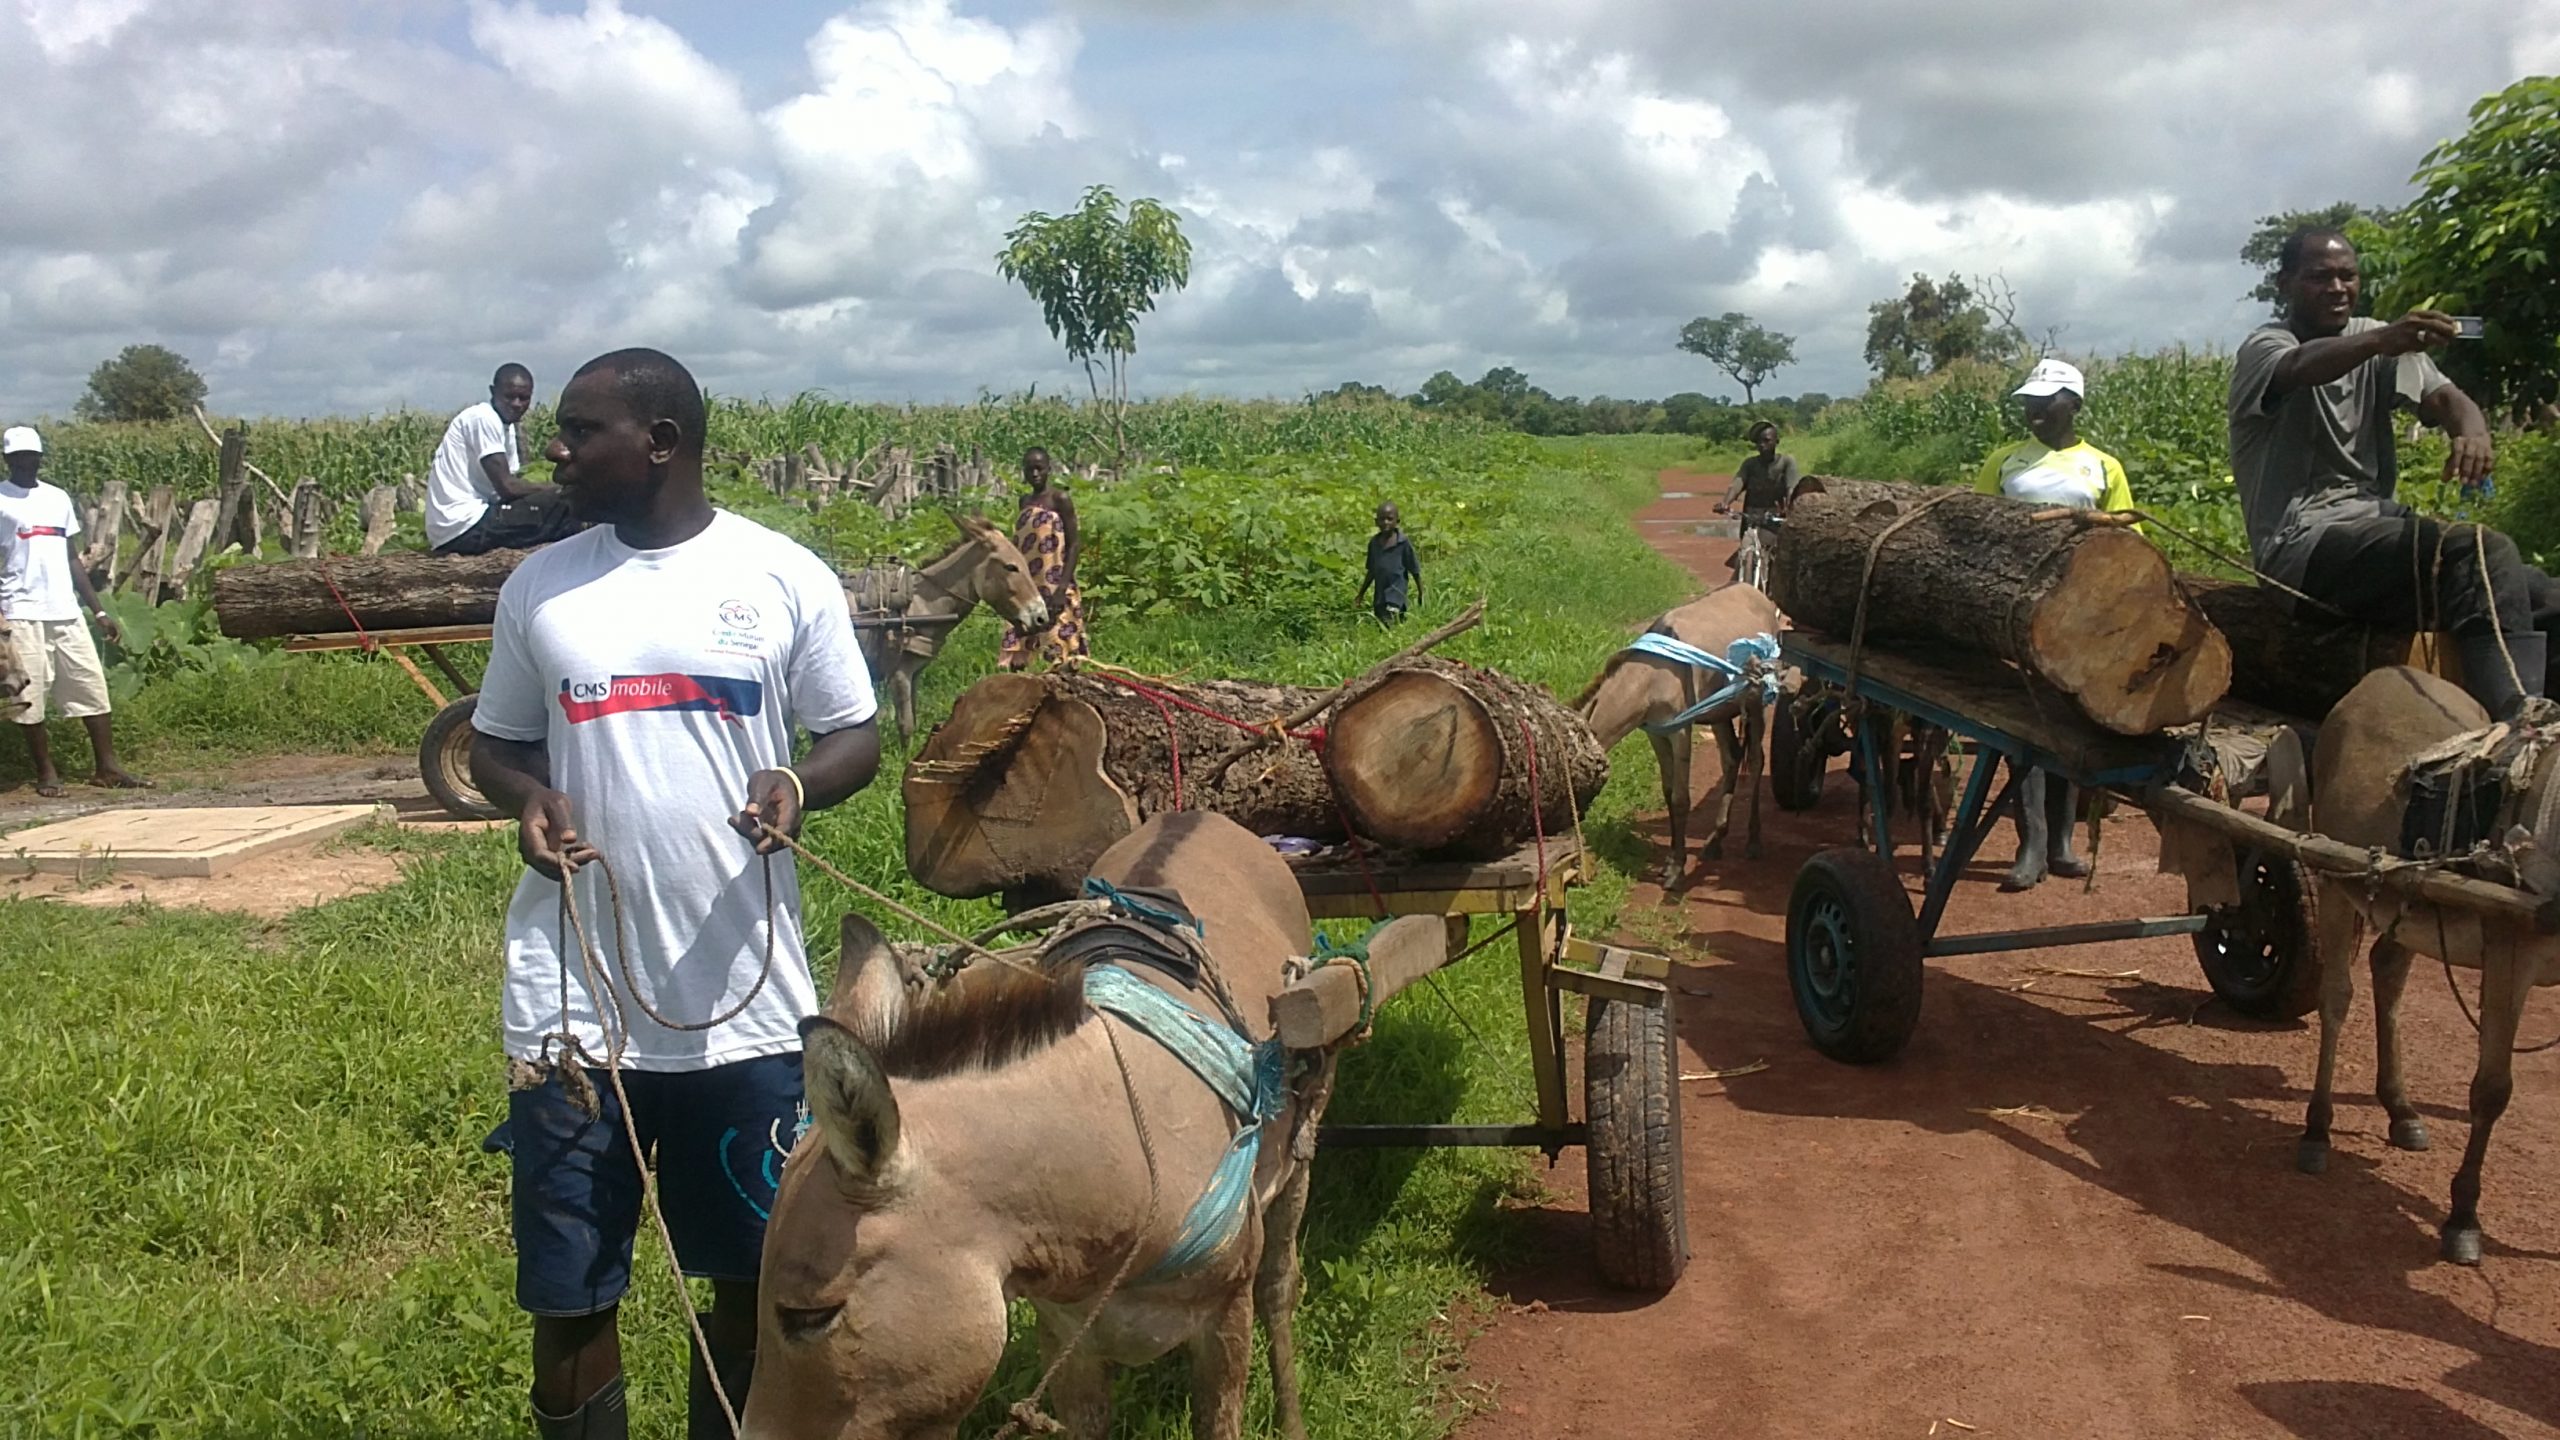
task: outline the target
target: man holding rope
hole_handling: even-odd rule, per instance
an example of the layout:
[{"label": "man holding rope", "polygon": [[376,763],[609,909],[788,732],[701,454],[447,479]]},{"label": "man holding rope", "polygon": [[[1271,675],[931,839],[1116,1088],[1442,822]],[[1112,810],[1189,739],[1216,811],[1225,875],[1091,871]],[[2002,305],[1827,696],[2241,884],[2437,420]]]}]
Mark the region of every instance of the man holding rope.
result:
[{"label": "man holding rope", "polygon": [[2252,332],[2235,357],[2229,404],[2230,451],[2255,567],[2262,576],[2333,612],[2379,627],[2453,632],[2466,688],[2499,720],[2513,719],[2545,693],[2550,629],[2560,624],[2560,584],[2524,562],[2511,539],[2485,527],[2441,522],[2399,504],[2393,411],[2407,407],[2452,438],[2445,476],[2475,489],[2490,476],[2493,448],[2483,412],[2424,353],[2457,338],[2452,317],[2419,309],[2389,323],[2354,315],[2361,284],[2357,253],[2342,232],[2318,228],[2296,231],[2281,248],[2277,277],[2285,318]]},{"label": "man holding rope", "polygon": [[[797,874],[776,833],[795,836],[805,813],[842,802],[873,780],[879,761],[874,699],[836,575],[806,548],[708,502],[703,489],[704,398],[689,372],[659,351],[622,350],[587,363],[562,394],[551,456],[560,490],[588,529],[530,557],[503,585],[476,723],[473,774],[492,803],[517,817],[525,874],[508,909],[503,1002],[519,1304],[534,1315],[532,1409],[544,1440],[623,1440],[627,1426],[617,1315],[646,1201],[642,1168],[655,1156],[658,1207],[683,1274],[710,1280],[715,1300],[692,1356],[688,1437],[728,1437],[752,1377],[762,1239],[782,1163],[806,1123],[796,1022],[819,1007],[803,949]],[[816,737],[796,767],[791,759],[794,722]]]}]

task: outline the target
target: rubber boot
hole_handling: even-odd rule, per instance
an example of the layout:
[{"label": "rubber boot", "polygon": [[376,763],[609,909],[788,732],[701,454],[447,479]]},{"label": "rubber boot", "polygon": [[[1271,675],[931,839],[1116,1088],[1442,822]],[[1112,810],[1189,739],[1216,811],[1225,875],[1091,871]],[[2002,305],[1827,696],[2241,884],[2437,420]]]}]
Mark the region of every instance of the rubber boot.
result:
[{"label": "rubber boot", "polygon": [[2456,646],[2466,688],[2499,722],[2520,718],[2529,699],[2537,699],[2546,668],[2548,643],[2539,631],[2512,634],[2481,633],[2457,637]]},{"label": "rubber boot", "polygon": [[[688,1409],[687,1440],[734,1440],[734,1433],[717,1396],[711,1388],[701,1352],[688,1335]],[[757,1352],[751,1346],[741,1351],[725,1351],[715,1345],[714,1353],[721,1385],[733,1410],[743,1419]],[[708,1334],[709,1315],[700,1316]]]},{"label": "rubber boot", "polygon": [[2016,862],[1998,886],[2002,892],[2014,893],[2032,889],[2046,878],[2049,848],[2047,790],[2046,777],[2040,769],[2029,769],[2019,780],[2017,791],[2018,812],[2017,817],[2018,844]]},{"label": "rubber boot", "polygon": [[624,1377],[617,1375],[575,1410],[564,1416],[553,1416],[544,1412],[538,1402],[532,1405],[536,1432],[541,1440],[628,1440],[628,1420]]},{"label": "rubber boot", "polygon": [[2046,778],[2047,818],[2049,830],[2048,869],[2052,875],[2067,879],[2084,879],[2090,872],[2090,864],[2076,856],[2073,846],[2078,815],[2079,789],[2060,776]]}]

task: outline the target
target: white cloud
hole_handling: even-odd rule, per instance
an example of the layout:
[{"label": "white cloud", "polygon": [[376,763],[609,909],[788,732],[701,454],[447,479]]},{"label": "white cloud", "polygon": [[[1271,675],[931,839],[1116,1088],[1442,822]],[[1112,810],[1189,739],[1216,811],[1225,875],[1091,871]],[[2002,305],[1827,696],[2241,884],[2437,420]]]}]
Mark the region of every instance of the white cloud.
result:
[{"label": "white cloud", "polygon": [[[1324,0],[1279,8],[1072,0],[1030,18],[989,19],[972,0],[858,0],[828,17],[638,0],[19,0],[0,8],[0,44],[20,58],[0,121],[0,403],[13,413],[67,408],[90,364],[133,340],[166,341],[203,362],[221,405],[286,412],[459,402],[497,359],[525,358],[549,385],[586,354],[628,342],[667,346],[724,390],[786,394],[812,386],[924,400],[1075,379],[1024,297],[991,274],[1001,235],[1025,209],[1061,210],[1096,181],[1176,205],[1196,246],[1193,284],[1144,326],[1137,381],[1267,394],[1513,364],[1556,392],[1659,393],[1713,383],[1670,339],[1687,316],[1741,308],[1802,337],[1782,388],[1854,389],[1866,308],[1919,271],[2005,274],[2032,330],[2061,325],[2076,348],[2228,338],[2247,316],[2237,245],[2260,213],[2343,198],[2387,201],[2475,97],[2525,71],[2560,68],[2560,0],[2447,0],[2419,22],[2393,0],[2343,0],[2315,27],[2284,9],[2195,0],[2043,11],[2031,27],[1991,0],[1707,8],[1682,0]],[[1167,100],[1150,77],[1189,81]]]}]

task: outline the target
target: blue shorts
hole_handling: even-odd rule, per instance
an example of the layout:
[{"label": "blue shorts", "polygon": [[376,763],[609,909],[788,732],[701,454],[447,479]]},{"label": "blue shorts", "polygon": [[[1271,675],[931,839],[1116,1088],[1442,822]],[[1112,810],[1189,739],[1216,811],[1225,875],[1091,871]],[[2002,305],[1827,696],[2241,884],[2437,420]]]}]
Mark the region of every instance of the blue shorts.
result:
[{"label": "blue shorts", "polygon": [[[689,1072],[623,1071],[638,1137],[653,1158],[660,1202],[684,1275],[718,1281],[757,1281],[764,1235],[784,1160],[807,1125],[800,1054],[787,1052]],[[605,1073],[591,1070],[602,1113],[590,1121],[551,1075],[536,1087],[510,1092],[508,1122],[490,1144],[512,1154],[512,1232],[518,1256],[517,1303],[533,1315],[580,1316],[615,1306],[629,1286],[633,1243],[642,1218],[643,1190],[615,1096]]]}]

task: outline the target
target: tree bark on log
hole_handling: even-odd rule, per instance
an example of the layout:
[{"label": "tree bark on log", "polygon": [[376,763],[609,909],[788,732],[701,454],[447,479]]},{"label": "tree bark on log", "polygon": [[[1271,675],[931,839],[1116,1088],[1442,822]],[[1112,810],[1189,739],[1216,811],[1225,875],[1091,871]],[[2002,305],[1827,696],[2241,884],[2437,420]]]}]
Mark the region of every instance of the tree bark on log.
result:
[{"label": "tree bark on log", "polygon": [[1463,858],[1491,858],[1506,854],[1536,835],[1567,836],[1607,780],[1607,757],[1582,721],[1545,690],[1505,675],[1427,656],[1401,663],[1351,688],[1332,711],[1325,748],[1326,765],[1354,831],[1385,846]]},{"label": "tree bark on log", "polygon": [[493,620],[499,588],[530,551],[500,550],[477,556],[392,555],[352,556],[233,566],[216,572],[211,590],[221,633],[239,639],[350,631],[349,609],[367,630],[484,624]]},{"label": "tree bark on log", "polygon": [[[1236,729],[1169,703],[1162,705],[1099,674],[1053,671],[1039,675],[995,674],[972,684],[912,758],[902,781],[910,874],[932,891],[959,898],[1071,892],[1101,852],[1150,816],[1179,808],[1218,810],[1259,834],[1287,834],[1328,841],[1344,838],[1320,762],[1303,742],[1275,748],[1236,765],[1214,785],[1204,783],[1208,762],[1232,749]],[[1231,681],[1185,683],[1177,693],[1193,703],[1253,724],[1286,712],[1320,693],[1314,689]],[[1181,764],[1181,803],[1176,805],[1174,761]]]},{"label": "tree bark on log", "polygon": [[2297,615],[2283,595],[2250,583],[2182,576],[2198,607],[2224,633],[2233,653],[2233,697],[2317,723],[2371,670],[2396,665],[2413,665],[2453,679],[2453,656],[2429,635],[2366,626],[2309,609]]},{"label": "tree bark on log", "polygon": [[[1906,648],[1952,647],[1985,652],[2015,664],[2068,697],[2099,727],[2118,734],[2145,735],[2198,720],[2231,684],[2231,646],[2179,589],[2165,557],[2141,535],[2083,512],[2052,512],[2001,496],[1826,480],[1823,490],[1798,496],[1777,536],[1772,559],[1772,597],[1795,623],[1845,640],[1852,636],[1862,588],[1867,592],[1865,643]],[[1873,550],[1873,580],[1862,583]]]},{"label": "tree bark on log", "polygon": [[[970,687],[911,759],[902,782],[909,872],[930,890],[962,899],[1001,893],[1025,900],[1071,893],[1099,854],[1147,818],[1179,808],[1218,810],[1259,834],[1283,834],[1330,842],[1345,839],[1344,816],[1365,839],[1390,847],[1465,858],[1506,854],[1538,831],[1563,838],[1606,779],[1606,758],[1579,719],[1543,691],[1501,675],[1424,659],[1370,677],[1344,695],[1321,748],[1299,739],[1247,755],[1212,781],[1213,762],[1234,750],[1236,728],[1172,702],[1176,698],[1252,725],[1294,712],[1326,691],[1234,680],[1186,682],[1151,698],[1100,672],[989,675]],[[1531,728],[1544,811],[1531,814],[1523,721]]]}]

